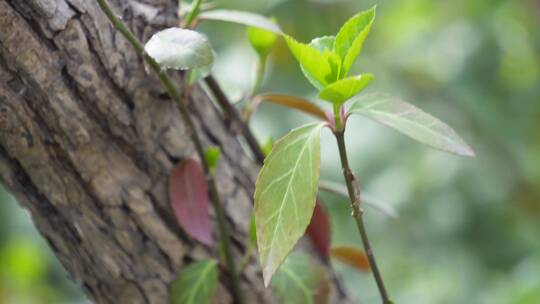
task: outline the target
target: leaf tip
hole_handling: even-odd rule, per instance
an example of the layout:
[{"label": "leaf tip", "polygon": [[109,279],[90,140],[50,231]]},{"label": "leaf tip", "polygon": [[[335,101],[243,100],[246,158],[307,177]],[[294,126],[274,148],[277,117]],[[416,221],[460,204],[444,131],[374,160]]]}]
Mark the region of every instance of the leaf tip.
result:
[{"label": "leaf tip", "polygon": [[210,246],[210,247],[214,245],[214,241],[211,234],[204,234],[206,235],[202,235],[197,238],[198,240],[199,241],[205,245]]},{"label": "leaf tip", "polygon": [[460,155],[467,157],[475,158],[477,156],[476,153],[469,145],[465,144],[462,151],[461,151]]},{"label": "leaf tip", "polygon": [[267,287],[269,286],[273,275],[275,271],[273,270],[268,266],[265,266],[263,270],[263,278],[264,286]]}]

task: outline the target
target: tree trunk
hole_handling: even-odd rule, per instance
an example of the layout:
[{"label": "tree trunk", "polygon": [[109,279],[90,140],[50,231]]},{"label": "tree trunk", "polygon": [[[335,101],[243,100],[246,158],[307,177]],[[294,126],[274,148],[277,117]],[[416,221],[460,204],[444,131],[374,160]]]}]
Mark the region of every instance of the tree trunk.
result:
[{"label": "tree trunk", "polygon": [[[22,205],[29,210],[36,225],[66,269],[91,300],[97,303],[167,303],[168,286],[179,270],[191,261],[217,256],[216,248],[209,248],[188,239],[179,228],[168,204],[167,185],[168,174],[179,160],[195,153],[174,102],[169,99],[155,77],[147,72],[142,61],[119,33],[115,31],[93,0],[0,0],[0,178]],[[195,88],[189,100],[189,106],[205,145],[221,146],[222,154],[218,175],[218,185],[232,232],[235,258],[239,260],[245,251],[246,233],[252,207],[251,199],[258,167],[243,149],[210,98],[201,88]],[[126,24],[144,41],[159,28],[176,25],[176,0],[109,1]],[[249,303],[274,303],[268,290],[263,287],[259,267],[251,262],[242,275],[242,286]],[[219,303],[231,303],[227,278],[222,274],[216,298]],[[334,303],[343,297],[334,292]]]}]

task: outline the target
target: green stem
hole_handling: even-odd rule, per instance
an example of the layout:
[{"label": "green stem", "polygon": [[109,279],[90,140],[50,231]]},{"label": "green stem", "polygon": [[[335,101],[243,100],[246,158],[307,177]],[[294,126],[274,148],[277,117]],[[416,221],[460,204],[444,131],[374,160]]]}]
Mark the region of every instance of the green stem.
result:
[{"label": "green stem", "polygon": [[189,27],[193,21],[197,16],[199,12],[201,4],[202,4],[203,0],[194,0],[192,3],[190,12],[189,12],[185,18],[184,22],[184,26],[187,27]]},{"label": "green stem", "polygon": [[392,303],[387,292],[380,272],[378,268],[374,254],[369,241],[363,220],[363,211],[360,206],[360,196],[359,189],[356,183],[356,178],[350,168],[348,160],[344,138],[344,130],[334,132],[337,141],[344,177],[345,179],[353,213],[362,241],[363,245],[365,251],[383,302],[383,304],[390,304]]},{"label": "green stem", "polygon": [[333,110],[335,122],[335,129],[338,131],[342,131],[344,128],[343,121],[342,123],[341,115],[340,110],[341,112],[341,106],[336,104],[333,104]]},{"label": "green stem", "polygon": [[263,81],[266,67],[266,58],[259,57],[259,61],[258,59],[256,74],[251,93],[250,99],[257,94],[260,89],[262,82]]},{"label": "green stem", "polygon": [[240,287],[240,280],[232,253],[230,241],[230,233],[226,221],[224,209],[220,201],[219,193],[218,193],[214,178],[210,172],[209,166],[206,160],[203,146],[199,137],[194,123],[183,100],[181,94],[168,76],[165,71],[163,71],[158,63],[144,51],[144,46],[114,13],[106,0],[96,0],[104,13],[118,30],[144,59],[150,67],[158,76],[164,87],[169,95],[176,103],[182,118],[186,124],[192,141],[199,157],[208,180],[209,190],[212,205],[215,210],[218,223],[219,230],[223,244],[226,263],[231,276],[232,295],[236,303],[240,304],[244,303]]}]

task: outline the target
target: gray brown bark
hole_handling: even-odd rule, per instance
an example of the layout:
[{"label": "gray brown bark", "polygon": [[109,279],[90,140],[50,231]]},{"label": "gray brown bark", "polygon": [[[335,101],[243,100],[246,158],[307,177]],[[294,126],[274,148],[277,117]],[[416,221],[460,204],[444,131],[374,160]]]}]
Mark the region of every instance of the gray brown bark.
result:
[{"label": "gray brown bark", "polygon": [[[195,153],[174,103],[168,99],[156,78],[147,73],[141,60],[122,37],[112,27],[95,2],[86,0],[0,0],[0,178],[21,204],[29,210],[35,223],[75,282],[82,287],[90,299],[97,303],[166,303],[168,285],[183,266],[193,260],[218,256],[215,248],[208,248],[190,240],[181,232],[169,208],[166,185],[169,172],[178,161]],[[235,255],[238,260],[245,249],[247,228],[251,210],[251,198],[258,166],[249,158],[203,90],[195,87],[189,103],[205,145],[220,145],[223,154],[218,173],[218,185],[233,234]],[[159,28],[176,24],[175,0],[116,1],[109,1],[134,32],[143,40]],[[252,262],[243,274],[242,284],[249,303],[270,303],[274,300],[264,287],[257,265]],[[230,303],[226,276],[222,276],[217,298],[222,303]]]}]

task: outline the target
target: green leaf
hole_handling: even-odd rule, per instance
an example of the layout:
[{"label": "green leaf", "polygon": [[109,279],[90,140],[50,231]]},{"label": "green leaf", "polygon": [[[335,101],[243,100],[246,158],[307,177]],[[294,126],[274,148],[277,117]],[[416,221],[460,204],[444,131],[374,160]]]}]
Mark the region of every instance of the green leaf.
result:
[{"label": "green leaf", "polygon": [[292,253],[283,264],[274,277],[271,286],[274,293],[279,303],[286,304],[300,304],[329,303],[330,287],[330,281],[324,269],[319,265],[308,255],[299,253]]},{"label": "green leaf", "polygon": [[211,171],[213,175],[217,169],[218,164],[219,162],[221,151],[219,147],[211,147],[205,150],[205,158],[209,167],[210,171]]},{"label": "green leaf", "polygon": [[335,80],[335,74],[333,77],[333,71],[328,59],[329,55],[326,56],[313,46],[301,43],[297,41],[293,38],[285,34],[284,37],[290,50],[299,63],[304,74],[313,86],[320,90],[324,89],[327,85]]},{"label": "green leaf", "polygon": [[374,93],[355,97],[351,100],[350,113],[357,113],[382,123],[422,143],[438,149],[464,156],[475,156],[474,152],[454,130],[436,118],[426,113],[412,105],[390,95],[378,93]]},{"label": "green leaf", "polygon": [[273,32],[262,29],[255,27],[248,27],[247,31],[248,39],[251,45],[258,54],[260,58],[266,58],[270,52],[276,41],[278,36]]},{"label": "green leaf", "polygon": [[340,74],[340,79],[346,76],[350,68],[360,53],[364,42],[369,33],[375,17],[376,6],[374,6],[370,9],[359,13],[348,20],[342,27],[336,36],[334,47],[334,50],[342,60],[342,64]]},{"label": "green leaf", "polygon": [[216,287],[218,282],[218,278],[217,263],[213,260],[203,260],[205,261],[194,262],[182,270],[172,284],[170,290],[170,304],[206,304],[211,302]]},{"label": "green leaf", "polygon": [[270,138],[267,138],[261,147],[261,149],[264,155],[267,156],[271,151],[273,147],[274,143],[274,139],[272,137],[268,137]]},{"label": "green leaf", "polygon": [[341,59],[338,54],[335,53],[333,49],[335,38],[334,36],[325,36],[313,39],[310,43],[310,45],[318,50],[322,53],[324,58],[329,65],[331,70],[331,74],[328,78],[328,82],[332,83],[340,78],[339,77],[341,66]]},{"label": "green leaf", "polygon": [[322,53],[325,51],[333,52],[335,37],[333,36],[324,36],[316,38],[315,38],[310,42],[310,46],[314,47],[316,49],[320,52]]},{"label": "green leaf", "polygon": [[214,60],[212,49],[206,37],[200,33],[190,30],[178,28],[169,28],[154,34],[144,47],[147,54],[157,61],[162,67],[182,70],[195,68],[210,65]]},{"label": "green leaf", "polygon": [[221,10],[213,10],[200,13],[198,16],[200,19],[213,20],[223,21],[236,23],[259,28],[278,34],[282,34],[280,27],[271,19],[261,15],[253,13],[243,11],[229,10],[219,9]]},{"label": "green leaf", "polygon": [[[334,82],[339,79],[339,77],[341,66],[341,59],[338,54],[333,51],[331,47],[330,49],[327,44],[332,40],[327,38],[328,36],[319,38],[313,39],[309,45],[318,49],[321,48],[323,49],[319,51],[322,53],[324,58],[329,65],[331,70],[331,74],[327,78],[328,83],[330,84]],[[332,38],[334,37],[329,37]]]},{"label": "green leaf", "polygon": [[340,105],[363,90],[371,81],[373,78],[373,74],[363,74],[356,76],[350,77],[340,80],[329,85],[323,90],[319,93],[319,97],[324,100],[329,101],[335,104]]},{"label": "green leaf", "polygon": [[272,151],[266,159],[257,179],[255,194],[255,210],[258,247],[265,285],[268,286],[272,276],[299,239],[304,233],[310,221],[315,204],[320,170],[320,132],[325,123],[313,123],[295,129],[276,142]]},{"label": "green leaf", "polygon": [[204,66],[192,69],[189,74],[189,84],[192,85],[203,79],[208,76],[211,72],[211,65],[206,65],[208,66]]}]

